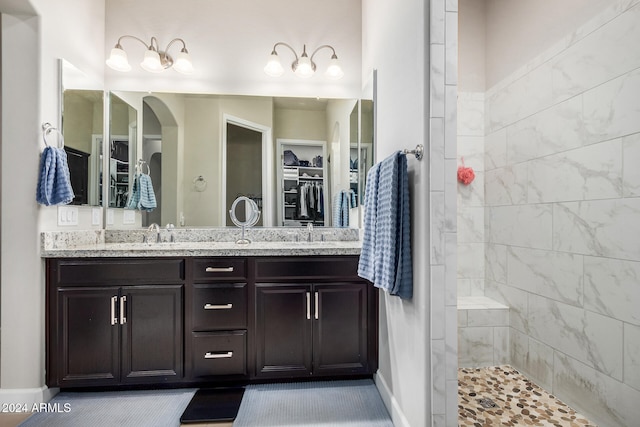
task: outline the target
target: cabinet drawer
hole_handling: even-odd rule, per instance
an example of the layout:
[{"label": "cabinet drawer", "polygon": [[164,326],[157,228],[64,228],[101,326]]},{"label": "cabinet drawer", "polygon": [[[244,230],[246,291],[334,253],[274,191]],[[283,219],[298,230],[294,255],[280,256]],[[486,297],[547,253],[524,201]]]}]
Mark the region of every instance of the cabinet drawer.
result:
[{"label": "cabinet drawer", "polygon": [[236,329],[245,329],[247,324],[247,287],[245,283],[213,283],[209,284],[193,284],[193,330],[201,331],[205,330]]},{"label": "cabinet drawer", "polygon": [[332,280],[359,279],[357,275],[358,263],[358,256],[332,256],[320,257],[282,257],[258,258],[256,261],[256,277],[261,280],[270,279],[280,280],[285,279],[299,279]]},{"label": "cabinet drawer", "polygon": [[184,259],[96,259],[89,260],[79,259],[57,260],[53,265],[53,279],[55,284],[72,285],[82,285],[98,283],[121,284],[150,283],[158,284],[163,283],[174,283],[183,281],[185,273]]},{"label": "cabinet drawer", "polygon": [[246,331],[211,332],[192,332],[193,376],[196,377],[226,375],[246,375]]},{"label": "cabinet drawer", "polygon": [[193,264],[193,274],[194,280],[205,280],[210,281],[221,280],[228,281],[235,280],[242,281],[246,278],[247,270],[247,259],[243,258],[195,258]]}]

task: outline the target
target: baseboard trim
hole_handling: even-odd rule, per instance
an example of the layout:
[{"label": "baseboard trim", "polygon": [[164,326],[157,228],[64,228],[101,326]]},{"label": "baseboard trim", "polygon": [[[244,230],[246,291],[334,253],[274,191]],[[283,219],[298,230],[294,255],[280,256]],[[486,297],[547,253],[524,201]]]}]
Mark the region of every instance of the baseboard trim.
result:
[{"label": "baseboard trim", "polygon": [[384,378],[378,371],[374,375],[374,381],[384,403],[392,419],[394,426],[399,427],[411,427],[407,419]]},{"label": "baseboard trim", "polygon": [[48,402],[59,392],[59,388],[49,388],[44,386],[39,388],[17,389],[0,389],[0,402],[20,404],[25,404],[29,406],[36,404],[44,403]]}]

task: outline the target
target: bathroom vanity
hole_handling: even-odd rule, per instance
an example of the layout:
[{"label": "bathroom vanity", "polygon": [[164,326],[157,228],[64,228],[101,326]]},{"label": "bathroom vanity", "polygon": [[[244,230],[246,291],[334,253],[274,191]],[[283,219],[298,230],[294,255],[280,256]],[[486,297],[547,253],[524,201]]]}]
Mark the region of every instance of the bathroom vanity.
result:
[{"label": "bathroom vanity", "polygon": [[371,376],[377,368],[377,289],[357,276],[358,248],[339,242],[298,246],[294,244],[257,243],[234,249],[232,244],[190,244],[145,247],[132,251],[132,247],[102,244],[79,251],[46,251],[46,300],[47,386],[60,388],[126,386],[158,387],[164,384],[198,386],[290,379]]}]

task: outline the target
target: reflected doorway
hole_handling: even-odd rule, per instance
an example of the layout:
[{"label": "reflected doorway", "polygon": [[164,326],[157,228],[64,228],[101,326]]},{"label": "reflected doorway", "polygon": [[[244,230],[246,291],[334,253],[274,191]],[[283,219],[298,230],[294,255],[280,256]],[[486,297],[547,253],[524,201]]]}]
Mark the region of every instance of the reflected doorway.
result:
[{"label": "reflected doorway", "polygon": [[[227,122],[226,129],[227,170],[226,175],[226,205],[231,206],[236,197],[245,196],[255,201],[262,212],[262,178],[263,172],[262,167],[263,163],[262,150],[262,132]],[[227,210],[226,215],[226,226],[234,225]],[[256,225],[263,226],[263,221],[261,216]]]}]

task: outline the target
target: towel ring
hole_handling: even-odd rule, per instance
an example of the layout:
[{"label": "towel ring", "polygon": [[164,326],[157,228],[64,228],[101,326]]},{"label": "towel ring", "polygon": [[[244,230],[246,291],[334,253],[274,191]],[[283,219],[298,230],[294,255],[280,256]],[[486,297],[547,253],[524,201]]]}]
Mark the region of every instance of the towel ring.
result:
[{"label": "towel ring", "polygon": [[64,148],[64,138],[62,132],[58,129],[49,123],[45,123],[42,125],[43,135],[43,140],[46,146],[52,146],[46,138],[53,132],[57,132],[57,140],[56,147],[62,149]]},{"label": "towel ring", "polygon": [[205,178],[201,175],[195,178],[194,177],[193,183],[195,190],[199,192],[203,192],[206,188],[207,186],[207,182]]},{"label": "towel ring", "polygon": [[145,164],[147,167],[147,171],[146,175],[150,175],[150,167],[147,162],[141,159],[137,162],[136,169],[138,169],[139,173],[144,174],[143,167]]}]

